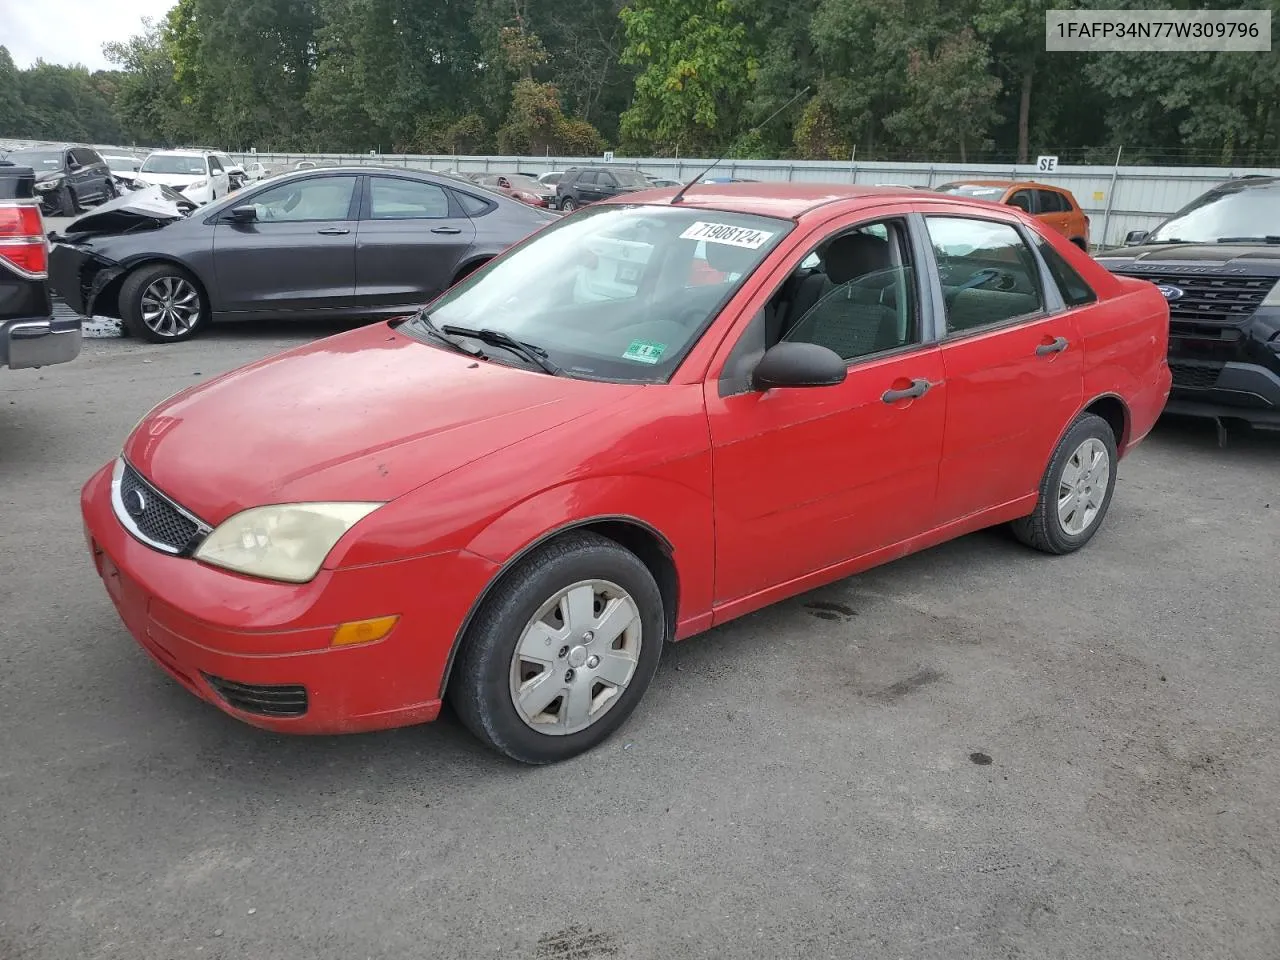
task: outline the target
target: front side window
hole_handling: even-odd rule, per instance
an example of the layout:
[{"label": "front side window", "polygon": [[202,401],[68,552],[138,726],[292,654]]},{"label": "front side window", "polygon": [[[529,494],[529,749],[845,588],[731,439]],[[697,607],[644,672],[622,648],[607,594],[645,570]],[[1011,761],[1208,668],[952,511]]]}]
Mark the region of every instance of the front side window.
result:
[{"label": "front side window", "polygon": [[594,171],[586,171],[579,174],[573,185],[595,185],[597,182],[597,173]]},{"label": "front side window", "polygon": [[[745,214],[663,207],[610,205],[591,209],[557,223],[447,292],[429,311],[433,325],[495,330],[540,348],[570,377],[633,382],[664,382],[732,295],[793,226],[790,221]],[[415,319],[405,329],[425,333],[425,324]],[[485,351],[496,359],[509,359],[500,349]]]},{"label": "front side window", "polygon": [[1008,205],[1015,207],[1029,213],[1032,211],[1032,195],[1030,191],[1024,190],[1014,192],[1008,201]]},{"label": "front side window", "polygon": [[388,177],[371,177],[370,182],[370,216],[375,220],[408,219],[437,219],[450,217],[448,196],[444,188],[432,183]]},{"label": "front side window", "polygon": [[209,165],[209,170],[211,174],[217,174],[223,172],[223,167],[216,157],[210,157],[208,161]]},{"label": "front side window", "polygon": [[925,220],[937,263],[946,306],[946,327],[949,334],[964,333],[1041,312],[1044,308],[1035,258],[1017,230],[1008,224],[974,218],[928,216]]},{"label": "front side window", "polygon": [[601,175],[610,177],[613,183],[626,187],[646,187],[650,186],[648,180],[639,171],[619,169]]},{"label": "front side window", "polygon": [[254,196],[252,201],[259,221],[347,220],[356,179],[353,175],[315,178],[285,183],[269,188]]},{"label": "front side window", "polygon": [[[827,347],[849,361],[919,342],[914,273],[910,263],[905,228],[900,221],[893,220],[866,225],[840,234],[826,242],[817,250],[818,262],[807,268],[808,257],[781,291],[787,300],[780,328],[782,341],[813,343]],[[793,284],[794,289],[786,291],[787,284]]]}]

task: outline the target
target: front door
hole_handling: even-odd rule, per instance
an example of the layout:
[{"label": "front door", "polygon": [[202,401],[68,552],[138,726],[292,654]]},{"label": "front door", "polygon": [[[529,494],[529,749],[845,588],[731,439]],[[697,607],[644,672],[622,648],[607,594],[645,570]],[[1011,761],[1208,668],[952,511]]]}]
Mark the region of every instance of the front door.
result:
[{"label": "front door", "polygon": [[253,205],[258,218],[241,224],[224,218],[214,226],[214,262],[217,292],[216,311],[259,314],[297,313],[320,309],[349,309],[355,290],[355,247],[358,174],[320,174],[312,177],[266,186],[240,200],[236,206]]},{"label": "front door", "polygon": [[837,386],[760,390],[716,376],[705,388],[713,454],[717,605],[729,603],[907,539],[930,528],[947,401],[940,350],[930,340],[905,217],[888,217],[872,222],[838,222],[795,258],[791,273],[741,337],[756,337],[762,350],[782,339],[827,345],[848,362],[848,378]]},{"label": "front door", "polygon": [[1048,314],[1038,262],[1016,225],[963,215],[926,215],[925,220],[946,309],[945,332],[941,350],[949,397],[937,499],[937,520],[942,524],[1035,493],[1058,437],[1081,406],[1083,390],[1083,351],[1071,313]]},{"label": "front door", "polygon": [[416,307],[431,301],[450,285],[474,239],[475,228],[450,191],[437,183],[392,176],[370,176],[356,238],[356,306],[374,308],[393,306]]}]

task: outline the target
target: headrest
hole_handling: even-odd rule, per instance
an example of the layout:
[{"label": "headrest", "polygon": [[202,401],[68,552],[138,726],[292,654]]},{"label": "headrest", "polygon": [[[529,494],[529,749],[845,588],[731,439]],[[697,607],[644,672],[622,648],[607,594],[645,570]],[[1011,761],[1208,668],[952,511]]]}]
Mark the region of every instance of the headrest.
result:
[{"label": "headrest", "polygon": [[866,233],[853,233],[839,237],[828,246],[823,258],[827,275],[833,284],[840,285],[863,275],[891,267],[889,244],[886,240]]},{"label": "headrest", "polygon": [[750,269],[751,265],[758,255],[756,251],[723,243],[711,242],[706,242],[704,247],[707,263],[715,270],[721,273],[743,273]]}]

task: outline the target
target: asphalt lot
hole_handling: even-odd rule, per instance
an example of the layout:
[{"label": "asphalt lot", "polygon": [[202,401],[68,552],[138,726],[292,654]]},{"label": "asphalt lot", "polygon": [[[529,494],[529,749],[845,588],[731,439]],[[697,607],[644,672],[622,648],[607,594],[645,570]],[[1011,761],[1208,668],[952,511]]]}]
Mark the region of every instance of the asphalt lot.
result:
[{"label": "asphalt lot", "polygon": [[0,960],[220,958],[512,958],[518,960],[637,958],[1257,958],[1280,957],[1280,590],[1280,439],[1233,431],[1224,450],[1207,424],[1166,423],[1123,464],[1111,516],[1090,547],[1071,558],[1038,556],[997,531],[978,534],[793,600],[669,649],[650,693],[620,735],[595,752],[554,768],[519,768],[481,750],[453,720],[396,732],[341,738],[288,739],[243,726],[193,698],[151,664],[122,628],[86,554],[76,502],[80,485],[154,403],[193,382],[328,331],[299,326],[219,329],[195,343],[167,348],[118,339],[89,340],[76,363],[35,371],[0,371],[0,468],[4,511],[0,566]]}]

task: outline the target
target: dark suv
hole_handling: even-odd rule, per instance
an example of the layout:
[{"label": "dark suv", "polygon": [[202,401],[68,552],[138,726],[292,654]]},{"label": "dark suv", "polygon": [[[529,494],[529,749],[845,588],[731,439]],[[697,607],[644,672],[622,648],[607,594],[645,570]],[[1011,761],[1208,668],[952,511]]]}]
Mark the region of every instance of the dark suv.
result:
[{"label": "dark suv", "polygon": [[1168,412],[1243,420],[1260,427],[1280,429],[1280,177],[1251,176],[1223,184],[1204,194],[1149,232],[1135,231],[1126,236],[1126,247],[1103,252],[1097,259],[1112,272],[1151,280],[1168,300],[1170,309],[1169,365],[1174,377]]},{"label": "dark suv", "polygon": [[41,213],[33,195],[34,175],[31,169],[0,160],[0,367],[29,368],[70,361],[79,354],[81,346],[81,321],[77,315],[54,317],[47,279],[48,248]]},{"label": "dark suv", "polygon": [[612,166],[570,167],[556,185],[556,206],[568,213],[579,207],[596,201],[620,195],[655,188],[641,173],[633,169]]},{"label": "dark suv", "polygon": [[77,215],[86,203],[100,203],[116,197],[114,176],[108,165],[93,148],[76,145],[55,145],[27,148],[9,153],[6,158],[14,164],[33,168],[35,175],[35,192],[46,215],[68,217]]}]

